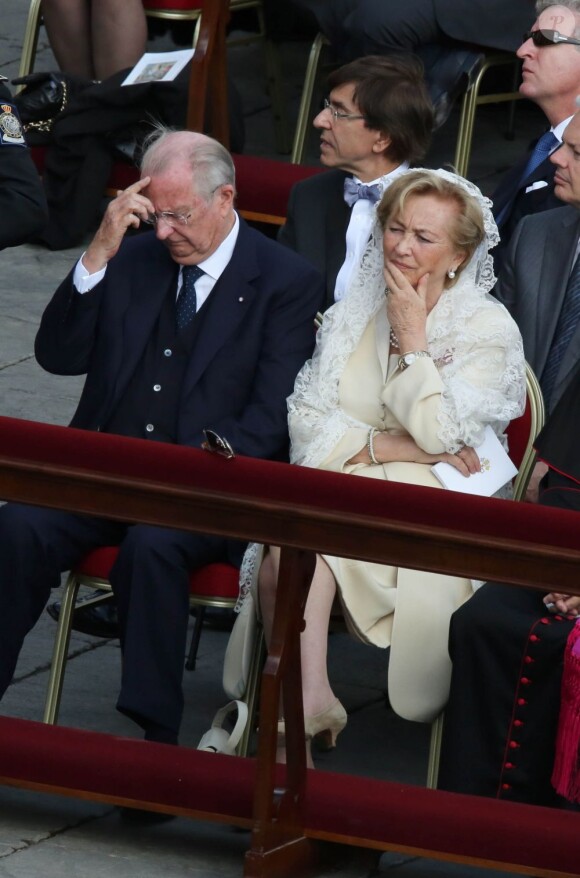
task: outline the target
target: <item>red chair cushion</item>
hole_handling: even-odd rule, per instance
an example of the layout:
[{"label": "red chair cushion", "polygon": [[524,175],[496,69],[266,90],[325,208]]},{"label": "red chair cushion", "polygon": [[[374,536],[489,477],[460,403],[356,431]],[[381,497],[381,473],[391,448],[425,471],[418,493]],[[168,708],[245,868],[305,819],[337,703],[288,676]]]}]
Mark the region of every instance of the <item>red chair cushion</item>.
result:
[{"label": "red chair cushion", "polygon": [[[322,172],[323,168],[293,164],[249,155],[233,154],[236,171],[237,205],[239,210],[280,217],[286,216],[290,191],[295,183]],[[135,182],[139,176],[139,171],[132,166],[121,163],[115,163],[108,185],[110,189],[123,189]]]},{"label": "red chair cushion", "polygon": [[170,12],[173,11],[193,11],[202,9],[202,0],[143,0],[143,6],[145,10],[164,11]]},{"label": "red chair cushion", "polygon": [[237,206],[241,210],[282,217],[286,216],[288,199],[292,185],[302,180],[322,172],[323,168],[293,164],[249,155],[233,154],[236,171],[236,180],[238,193]]},{"label": "red chair cushion", "polygon": [[[248,155],[233,154],[233,158],[236,170],[237,195],[237,206],[239,210],[284,218],[286,216],[288,199],[292,186],[299,181],[323,172],[325,168],[300,165]],[[139,180],[139,170],[133,166],[122,162],[117,162],[113,165],[107,188],[113,190],[122,190]],[[31,151],[33,159],[40,174],[43,173],[45,161],[45,147],[33,147]]]},{"label": "red chair cushion", "polygon": [[[216,562],[203,566],[192,573],[190,577],[190,595],[197,596],[236,599],[239,592],[239,572],[237,568],[229,564]],[[119,551],[118,546],[108,546],[95,549],[89,552],[76,567],[74,572],[80,575],[93,577],[104,580],[108,580],[111,567],[116,559]]]}]

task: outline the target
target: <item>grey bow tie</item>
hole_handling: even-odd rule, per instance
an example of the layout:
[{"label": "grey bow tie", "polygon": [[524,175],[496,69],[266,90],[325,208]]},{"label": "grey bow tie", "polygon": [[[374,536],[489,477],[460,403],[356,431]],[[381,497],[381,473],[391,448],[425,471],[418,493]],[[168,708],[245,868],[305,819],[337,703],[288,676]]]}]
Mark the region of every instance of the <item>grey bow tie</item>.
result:
[{"label": "grey bow tie", "polygon": [[380,200],[381,195],[381,191],[378,184],[369,185],[358,183],[353,178],[347,178],[344,182],[344,198],[347,204],[351,207],[360,199],[367,200],[374,204]]}]

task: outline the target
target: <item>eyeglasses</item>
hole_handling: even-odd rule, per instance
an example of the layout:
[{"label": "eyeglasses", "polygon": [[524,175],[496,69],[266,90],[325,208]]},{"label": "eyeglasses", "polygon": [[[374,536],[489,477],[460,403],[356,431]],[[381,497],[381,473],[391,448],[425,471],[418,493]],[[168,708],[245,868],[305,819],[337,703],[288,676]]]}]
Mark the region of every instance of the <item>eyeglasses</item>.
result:
[{"label": "eyeglasses", "polygon": [[544,29],[538,29],[525,32],[523,36],[523,43],[531,39],[536,47],[563,44],[570,44],[580,46],[580,39],[562,34],[558,30]]},{"label": "eyeglasses", "polygon": [[335,108],[329,100],[325,98],[323,104],[323,110],[329,110],[332,116],[335,121],[340,120],[363,120],[365,117],[359,114],[351,114],[342,112]]},{"label": "eyeglasses", "polygon": [[229,441],[224,437],[219,436],[216,432],[206,427],[203,431],[206,441],[202,445],[202,449],[223,457],[227,459],[231,459],[235,457],[235,453]]},{"label": "eyeglasses", "polygon": [[149,214],[143,221],[147,224],[154,226],[156,226],[162,221],[174,228],[177,226],[187,226],[191,216],[191,212],[187,214],[180,214],[167,211]]}]

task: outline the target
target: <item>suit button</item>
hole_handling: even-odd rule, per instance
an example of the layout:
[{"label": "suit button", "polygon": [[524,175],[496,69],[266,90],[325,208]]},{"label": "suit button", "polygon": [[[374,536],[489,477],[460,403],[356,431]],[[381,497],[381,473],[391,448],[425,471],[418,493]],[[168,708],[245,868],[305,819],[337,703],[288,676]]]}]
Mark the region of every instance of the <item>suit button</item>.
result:
[{"label": "suit button", "polygon": [[160,384],[156,384],[153,386],[153,390],[156,392],[158,392],[161,390],[161,386]]},{"label": "suit button", "polygon": [[150,433],[151,432],[154,430],[154,425],[152,424],[147,424],[145,430]]},{"label": "suit button", "polygon": [[169,357],[173,356],[172,355],[172,350],[168,348],[164,350],[164,356]]}]

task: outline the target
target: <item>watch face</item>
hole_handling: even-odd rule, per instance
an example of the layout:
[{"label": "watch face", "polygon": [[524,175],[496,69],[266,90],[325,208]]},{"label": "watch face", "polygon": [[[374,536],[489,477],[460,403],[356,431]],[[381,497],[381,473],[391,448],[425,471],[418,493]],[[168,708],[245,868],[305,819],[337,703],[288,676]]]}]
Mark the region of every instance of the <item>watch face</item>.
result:
[{"label": "watch face", "polygon": [[403,359],[406,365],[409,366],[414,362],[416,358],[416,354],[412,353],[405,355]]}]

